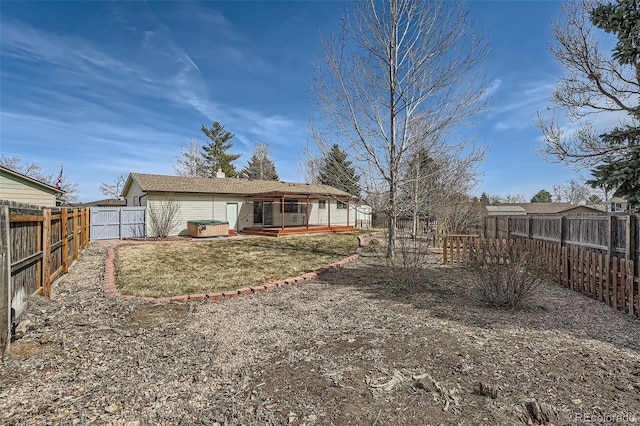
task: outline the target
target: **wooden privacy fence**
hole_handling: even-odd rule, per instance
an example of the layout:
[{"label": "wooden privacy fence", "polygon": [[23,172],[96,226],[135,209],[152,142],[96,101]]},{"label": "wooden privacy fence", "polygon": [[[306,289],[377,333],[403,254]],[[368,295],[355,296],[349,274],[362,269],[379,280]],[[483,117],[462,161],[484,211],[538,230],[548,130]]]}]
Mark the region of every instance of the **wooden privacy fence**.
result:
[{"label": "wooden privacy fence", "polygon": [[[605,303],[609,306],[633,316],[640,317],[640,264],[632,259],[628,260],[624,258],[608,255],[591,248],[575,246],[562,246],[557,242],[537,240],[518,239],[523,243],[535,254],[533,261],[540,262],[550,273],[555,282],[582,294]],[[483,240],[471,235],[450,235],[445,237],[443,249],[444,264],[459,265],[467,262],[470,250],[482,250],[483,244],[507,243],[507,240]],[[508,240],[511,244],[515,240]]]},{"label": "wooden privacy fence", "polygon": [[632,260],[637,264],[640,260],[640,220],[638,215],[627,215],[603,214],[601,215],[537,215],[515,216],[490,216],[485,218],[482,230],[486,239],[501,239],[524,238],[556,243],[563,247],[579,247],[628,261]]},{"label": "wooden privacy fence", "polygon": [[51,285],[57,278],[68,272],[70,263],[78,258],[78,254],[89,242],[89,209],[59,210],[41,209],[2,205],[0,209],[0,294],[0,352],[4,350],[9,341],[12,327],[26,306],[26,298],[34,294],[50,297]]}]

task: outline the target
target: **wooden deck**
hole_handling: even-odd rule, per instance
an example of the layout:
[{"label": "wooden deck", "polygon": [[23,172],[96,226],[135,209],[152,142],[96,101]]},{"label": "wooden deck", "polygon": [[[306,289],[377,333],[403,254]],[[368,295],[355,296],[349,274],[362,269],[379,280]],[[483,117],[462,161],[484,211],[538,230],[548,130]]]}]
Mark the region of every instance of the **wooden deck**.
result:
[{"label": "wooden deck", "polygon": [[331,233],[350,232],[354,232],[357,230],[352,226],[318,226],[310,225],[309,227],[305,226],[290,226],[283,229],[280,227],[253,227],[245,228],[239,233],[243,234],[254,235],[272,236],[276,237],[288,235],[318,233]]}]

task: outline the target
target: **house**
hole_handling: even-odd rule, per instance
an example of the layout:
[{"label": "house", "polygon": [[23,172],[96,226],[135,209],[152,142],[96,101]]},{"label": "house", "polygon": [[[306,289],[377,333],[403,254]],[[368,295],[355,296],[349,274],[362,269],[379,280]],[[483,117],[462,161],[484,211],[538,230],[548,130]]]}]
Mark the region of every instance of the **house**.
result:
[{"label": "house", "polygon": [[118,199],[103,199],[101,200],[97,200],[89,202],[79,204],[75,207],[83,208],[84,207],[124,207],[127,205],[126,200]]},{"label": "house", "polygon": [[506,203],[495,206],[486,206],[488,216],[509,215],[520,215],[525,214],[529,215],[554,214],[593,214],[602,213],[602,210],[592,207],[583,205],[577,206],[570,203],[555,202],[541,203]]},{"label": "house", "polygon": [[626,212],[628,209],[628,202],[623,198],[615,197],[611,199],[610,199],[607,206],[606,206],[608,211],[614,213]]},{"label": "house", "polygon": [[258,234],[266,232],[321,229],[330,230],[353,230],[354,226],[370,226],[370,208],[358,205],[356,197],[330,186],[287,182],[228,178],[221,174],[215,178],[184,177],[149,174],[131,173],[124,186],[122,194],[128,206],[146,206],[148,219],[150,212],[165,209],[173,203],[177,210],[177,224],[169,235],[186,235],[188,221],[215,220],[228,222],[229,230]]},{"label": "house", "polygon": [[56,207],[58,198],[65,192],[52,186],[34,179],[22,174],[0,166],[0,199],[18,202],[45,207]]}]

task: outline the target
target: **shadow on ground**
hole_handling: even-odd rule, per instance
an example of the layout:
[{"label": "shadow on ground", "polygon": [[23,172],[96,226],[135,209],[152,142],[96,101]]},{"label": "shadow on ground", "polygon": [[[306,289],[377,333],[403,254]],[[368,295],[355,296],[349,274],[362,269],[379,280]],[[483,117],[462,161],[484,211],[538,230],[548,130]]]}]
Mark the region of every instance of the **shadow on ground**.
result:
[{"label": "shadow on ground", "polygon": [[322,280],[330,285],[339,286],[353,286],[370,298],[394,301],[425,311],[425,315],[457,322],[462,325],[487,329],[510,328],[523,328],[541,331],[560,331],[582,338],[598,340],[635,350],[640,350],[640,321],[597,301],[551,282],[544,285],[535,299],[524,309],[514,310],[489,306],[480,297],[472,275],[462,267],[444,267],[435,259],[419,276],[392,272],[380,255],[365,252],[357,263],[323,275]]}]

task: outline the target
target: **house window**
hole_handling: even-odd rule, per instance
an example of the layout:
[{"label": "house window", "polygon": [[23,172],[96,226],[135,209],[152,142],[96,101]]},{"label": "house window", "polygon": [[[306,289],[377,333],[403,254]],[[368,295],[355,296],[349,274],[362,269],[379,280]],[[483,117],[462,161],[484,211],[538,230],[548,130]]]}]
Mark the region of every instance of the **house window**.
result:
[{"label": "house window", "polygon": [[339,200],[337,202],[337,209],[347,209],[347,203]]},{"label": "house window", "polygon": [[284,206],[284,212],[287,213],[298,213],[298,205],[296,200],[286,200]]},{"label": "house window", "polygon": [[253,204],[253,222],[256,223],[262,223],[263,221],[263,202],[261,201],[255,201]]},{"label": "house window", "polygon": [[622,203],[612,202],[611,205],[611,211],[614,212],[624,212],[624,207],[623,209]]},{"label": "house window", "polygon": [[318,201],[319,209],[326,209],[326,200],[320,200]]}]

